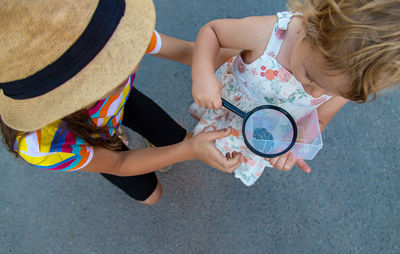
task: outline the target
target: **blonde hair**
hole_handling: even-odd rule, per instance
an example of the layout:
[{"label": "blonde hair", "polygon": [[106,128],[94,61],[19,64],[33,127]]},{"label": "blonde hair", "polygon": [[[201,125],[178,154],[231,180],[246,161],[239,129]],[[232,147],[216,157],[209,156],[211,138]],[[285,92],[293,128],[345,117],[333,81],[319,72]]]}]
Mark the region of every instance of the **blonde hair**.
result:
[{"label": "blonde hair", "polygon": [[342,96],[354,101],[365,102],[371,94],[375,100],[376,93],[384,88],[397,85],[400,81],[400,0],[306,0],[302,1],[296,0],[289,0],[288,9],[295,12],[302,12],[304,16],[303,23],[305,30],[306,37],[322,55],[327,63],[326,69],[348,74],[351,79],[351,90],[343,92]]}]

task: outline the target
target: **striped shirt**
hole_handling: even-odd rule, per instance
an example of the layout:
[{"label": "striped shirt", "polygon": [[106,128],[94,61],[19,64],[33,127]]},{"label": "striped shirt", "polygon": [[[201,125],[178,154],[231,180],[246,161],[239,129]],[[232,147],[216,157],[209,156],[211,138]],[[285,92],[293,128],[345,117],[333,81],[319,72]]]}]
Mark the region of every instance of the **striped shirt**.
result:
[{"label": "striped shirt", "polygon": [[[21,133],[17,136],[14,148],[23,159],[29,163],[42,169],[62,171],[71,171],[80,169],[84,167],[90,162],[93,157],[93,147],[87,144],[84,140],[65,128],[65,122],[58,120],[35,132]],[[111,136],[115,134],[122,121],[124,108],[126,102],[132,89],[135,75],[134,73],[125,81],[125,86],[121,93],[109,97],[99,101],[88,111],[93,122],[99,127],[107,126]],[[161,48],[161,38],[155,30],[146,53],[151,54],[157,54]]]}]

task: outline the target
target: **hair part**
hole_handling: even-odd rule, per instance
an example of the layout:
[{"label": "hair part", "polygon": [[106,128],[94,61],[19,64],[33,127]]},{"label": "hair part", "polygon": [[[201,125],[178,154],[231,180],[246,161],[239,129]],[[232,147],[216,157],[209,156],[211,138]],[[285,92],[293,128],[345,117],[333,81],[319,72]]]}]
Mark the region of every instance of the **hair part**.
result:
[{"label": "hair part", "polygon": [[[92,146],[103,147],[110,150],[117,150],[121,148],[123,143],[120,138],[116,135],[110,136],[109,132],[109,128],[106,126],[101,127],[97,127],[91,119],[89,114],[87,110],[81,110],[61,119],[65,124],[65,130],[71,131],[73,133],[78,137],[83,139],[88,145]],[[7,147],[10,152],[14,154],[18,157],[18,152],[14,149],[15,141],[19,135],[26,135],[30,132],[22,132],[11,128],[4,123],[0,116],[0,123],[3,140]]]},{"label": "hair part", "polygon": [[343,92],[342,96],[348,99],[362,103],[367,101],[371,94],[375,100],[377,92],[385,88],[396,85],[400,82],[400,0],[289,0],[288,9],[295,12],[302,12],[304,16],[303,23],[306,37],[321,54],[327,63],[324,67],[328,70],[334,70],[348,75],[351,81],[351,89]]}]

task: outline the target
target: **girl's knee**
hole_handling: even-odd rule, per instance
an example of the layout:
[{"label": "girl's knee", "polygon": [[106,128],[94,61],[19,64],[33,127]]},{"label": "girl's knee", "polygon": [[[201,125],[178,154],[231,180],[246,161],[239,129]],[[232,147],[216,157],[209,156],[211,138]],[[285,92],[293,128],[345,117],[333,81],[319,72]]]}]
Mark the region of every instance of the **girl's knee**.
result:
[{"label": "girl's knee", "polygon": [[140,203],[148,205],[154,205],[158,203],[161,199],[162,195],[162,186],[160,182],[158,181],[157,185],[155,189],[151,195],[145,200],[144,201],[140,201]]}]

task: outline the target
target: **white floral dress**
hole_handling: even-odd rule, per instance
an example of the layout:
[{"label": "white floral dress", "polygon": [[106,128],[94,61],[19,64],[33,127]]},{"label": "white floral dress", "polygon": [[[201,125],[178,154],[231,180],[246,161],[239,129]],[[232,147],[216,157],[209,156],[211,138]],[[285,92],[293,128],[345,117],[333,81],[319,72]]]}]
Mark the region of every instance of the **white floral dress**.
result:
[{"label": "white floral dress", "polygon": [[[292,16],[297,15],[289,12],[281,12],[277,14],[278,20],[275,26],[269,42],[263,55],[253,62],[249,64],[244,63],[240,53],[235,57],[229,60],[216,71],[216,75],[220,80],[223,86],[222,97],[243,111],[247,112],[258,106],[267,104],[280,106],[286,110],[297,120],[316,108],[331,97],[324,95],[319,98],[314,98],[306,93],[302,86],[288,70],[279,63],[276,59],[286,33],[287,28]],[[266,166],[272,167],[267,161],[251,152],[246,146],[243,140],[242,133],[242,118],[236,115],[227,109],[223,108],[218,110],[206,109],[201,107],[196,104],[192,104],[189,109],[191,115],[199,121],[194,130],[194,134],[206,131],[222,129],[231,126],[233,130],[230,136],[216,140],[216,147],[224,154],[235,151],[241,152],[243,156],[242,163],[234,172],[235,176],[248,186],[252,185],[260,176]]]}]

